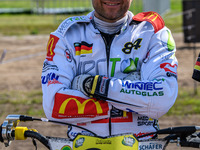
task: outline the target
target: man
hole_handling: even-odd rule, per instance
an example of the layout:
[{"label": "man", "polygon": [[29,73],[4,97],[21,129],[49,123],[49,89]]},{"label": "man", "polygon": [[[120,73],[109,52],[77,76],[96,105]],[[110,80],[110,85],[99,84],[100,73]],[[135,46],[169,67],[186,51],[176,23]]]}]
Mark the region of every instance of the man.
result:
[{"label": "man", "polygon": [[[165,27],[164,22],[160,16],[154,12],[149,12],[141,13],[135,16],[128,10],[131,4],[132,0],[92,0],[94,10],[86,16],[75,17],[71,17],[62,22],[56,31],[51,33],[47,48],[47,56],[44,62],[42,77],[43,99],[43,106],[47,118],[75,124],[90,130],[100,136],[106,136],[132,132],[137,136],[158,130],[157,119],[163,115],[171,108],[174,103],[178,93],[177,76],[177,61],[175,57],[175,44],[169,29]],[[85,130],[69,126],[68,132],[68,136],[73,139],[79,133],[87,135],[93,135]],[[150,138],[154,135],[146,137]]]}]

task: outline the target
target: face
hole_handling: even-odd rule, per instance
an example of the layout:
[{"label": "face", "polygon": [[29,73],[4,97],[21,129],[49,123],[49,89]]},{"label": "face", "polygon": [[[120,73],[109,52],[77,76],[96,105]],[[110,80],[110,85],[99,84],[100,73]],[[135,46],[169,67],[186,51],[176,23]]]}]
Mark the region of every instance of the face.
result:
[{"label": "face", "polygon": [[104,20],[102,21],[112,22],[116,22],[118,20],[122,18],[126,15],[129,8],[131,4],[132,0],[92,0],[92,3],[95,10],[95,16],[99,19]]}]

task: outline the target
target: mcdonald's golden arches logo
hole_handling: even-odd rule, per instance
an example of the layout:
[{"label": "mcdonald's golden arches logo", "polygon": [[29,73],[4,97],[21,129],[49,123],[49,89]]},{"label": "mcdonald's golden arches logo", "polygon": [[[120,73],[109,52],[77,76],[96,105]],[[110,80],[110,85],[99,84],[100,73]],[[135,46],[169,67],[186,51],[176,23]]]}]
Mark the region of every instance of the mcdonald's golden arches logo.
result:
[{"label": "mcdonald's golden arches logo", "polygon": [[155,34],[157,32],[165,26],[164,20],[162,18],[158,13],[151,11],[147,12],[143,12],[138,14],[134,16],[133,15],[133,20],[141,22],[143,21],[147,21],[151,23],[153,26],[155,30]]},{"label": "mcdonald's golden arches logo", "polygon": [[59,38],[51,34],[49,38],[49,40],[47,46],[47,55],[46,59],[49,61],[53,61],[53,58],[55,54],[54,51],[56,45],[59,39]]},{"label": "mcdonald's golden arches logo", "polygon": [[147,14],[143,19],[148,19],[152,21],[153,22],[158,18],[158,14],[153,12],[151,12]]},{"label": "mcdonald's golden arches logo", "polygon": [[60,114],[64,114],[66,106],[67,106],[69,102],[73,100],[75,101],[78,108],[78,114],[84,114],[85,105],[90,101],[92,101],[96,106],[97,114],[102,114],[103,112],[101,106],[99,102],[94,100],[95,99],[88,99],[86,100],[82,103],[75,98],[69,98],[65,100],[62,104],[59,110],[59,111]]},{"label": "mcdonald's golden arches logo", "polygon": [[52,117],[57,118],[62,118],[81,117],[93,117],[103,115],[107,115],[107,114],[109,110],[108,103],[105,101],[101,100],[97,100],[93,98],[89,99],[85,99],[80,97],[70,95],[60,94],[62,93],[57,93],[55,97],[53,112]]}]

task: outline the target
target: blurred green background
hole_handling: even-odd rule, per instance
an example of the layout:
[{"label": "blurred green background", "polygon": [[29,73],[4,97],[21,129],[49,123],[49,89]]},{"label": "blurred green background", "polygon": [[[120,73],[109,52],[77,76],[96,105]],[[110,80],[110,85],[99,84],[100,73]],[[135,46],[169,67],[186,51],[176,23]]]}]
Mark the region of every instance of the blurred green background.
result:
[{"label": "blurred green background", "polygon": [[[5,35],[12,35],[35,34],[48,34],[52,31],[56,29],[61,22],[68,17],[74,15],[81,15],[86,14],[92,9],[91,4],[91,0],[70,0],[56,0],[48,0],[48,3],[43,0],[0,0],[0,12],[4,11],[5,13],[0,13],[0,34]],[[167,12],[163,17],[167,26],[174,32],[182,32],[182,14],[181,16],[182,8],[182,0],[171,0],[170,7],[170,11]],[[134,0],[130,9],[134,14],[142,11],[142,0]],[[68,13],[58,14],[43,14],[42,11],[49,11],[41,8],[56,8],[64,9]],[[27,12],[25,14],[21,12]],[[11,12],[7,14],[6,12]]]}]

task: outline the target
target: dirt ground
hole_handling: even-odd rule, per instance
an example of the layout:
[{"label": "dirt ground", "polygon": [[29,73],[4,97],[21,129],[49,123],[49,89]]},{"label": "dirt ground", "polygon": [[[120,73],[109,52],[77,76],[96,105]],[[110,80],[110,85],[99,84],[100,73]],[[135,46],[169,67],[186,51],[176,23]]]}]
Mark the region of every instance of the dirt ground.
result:
[{"label": "dirt ground", "polygon": [[[23,91],[30,90],[41,89],[40,79],[42,68],[43,60],[45,59],[46,49],[46,44],[48,40],[48,35],[38,35],[36,36],[10,36],[6,37],[4,36],[0,36],[0,91],[15,90],[19,90]],[[193,49],[188,48],[194,45],[183,44],[183,34],[179,33],[173,35],[176,41],[177,49],[176,56],[179,62],[178,73],[178,79],[179,87],[192,88],[194,87],[194,83],[198,85],[199,83],[195,82],[191,77],[193,72],[194,63],[196,60]],[[165,116],[160,119],[160,128],[164,128],[173,126],[192,125],[199,125],[200,115],[196,115],[194,116]],[[46,135],[53,136],[65,135],[66,131],[66,126],[59,126],[55,125],[36,122],[37,123],[27,123],[31,128],[35,128]],[[34,148],[32,145],[30,138],[26,142],[14,141],[10,147],[6,148],[0,143],[0,150],[33,150]],[[197,43],[196,58],[200,50],[200,45]],[[37,148],[40,150],[46,149],[38,143],[39,147]],[[169,150],[177,148],[173,145],[168,147]],[[1,57],[4,52],[5,56],[2,62]],[[2,116],[0,120],[2,122],[5,116]]]}]

